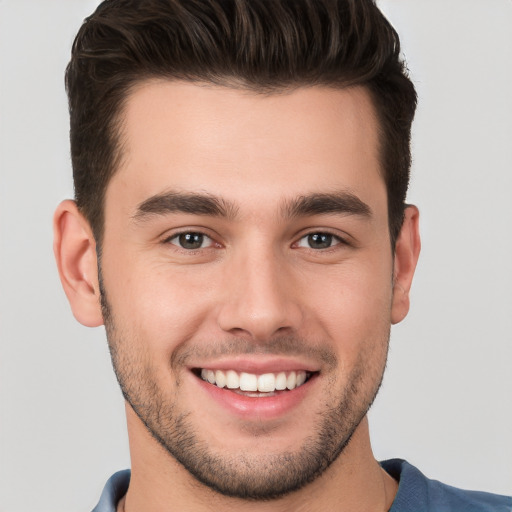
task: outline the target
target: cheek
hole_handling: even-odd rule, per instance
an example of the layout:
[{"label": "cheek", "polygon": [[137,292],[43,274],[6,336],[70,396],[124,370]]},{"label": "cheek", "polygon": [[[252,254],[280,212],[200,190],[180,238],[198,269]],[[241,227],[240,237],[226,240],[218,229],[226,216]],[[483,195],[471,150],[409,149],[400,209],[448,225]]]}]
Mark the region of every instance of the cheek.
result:
[{"label": "cheek", "polygon": [[348,342],[352,339],[356,340],[362,337],[374,335],[389,327],[392,295],[391,270],[391,265],[368,261],[367,265],[356,264],[330,269],[329,274],[322,279],[323,287],[310,288],[308,293],[310,309],[314,309],[316,315],[323,323],[333,337],[341,337]]},{"label": "cheek", "polygon": [[116,315],[116,323],[128,327],[132,334],[157,351],[159,356],[170,354],[177,345],[195,335],[203,322],[211,304],[214,288],[198,266],[193,272],[188,269],[157,263],[152,265],[147,262],[138,265],[131,262],[118,261],[116,266],[112,268],[106,285],[108,296]]},{"label": "cheek", "polygon": [[339,385],[346,386],[350,382],[370,392],[381,377],[387,355],[390,325],[391,293],[391,264],[381,264],[380,269],[376,262],[369,262],[368,266],[346,265],[325,279],[323,290],[316,290],[310,297],[309,303],[311,323],[316,331],[320,331],[332,346],[338,357],[339,369],[335,378]]},{"label": "cheek", "polygon": [[[187,266],[171,265],[161,261],[150,262],[146,259],[133,257],[127,258],[118,252],[118,258],[105,259],[104,278],[109,300],[116,315],[116,324],[125,326],[132,338],[137,338],[151,348],[157,358],[168,358],[179,345],[193,338],[209,339],[220,335],[215,315],[222,307],[222,300],[229,300],[224,291],[233,277],[221,264]],[[304,314],[304,323],[299,328],[300,334],[311,339],[323,339],[336,345],[337,350],[344,350],[344,358],[352,359],[350,353],[356,354],[361,344],[385,337],[384,333],[389,330],[391,299],[391,262],[381,258],[355,258],[340,265],[317,265],[289,271],[289,286],[286,291],[288,300],[295,302]]]}]

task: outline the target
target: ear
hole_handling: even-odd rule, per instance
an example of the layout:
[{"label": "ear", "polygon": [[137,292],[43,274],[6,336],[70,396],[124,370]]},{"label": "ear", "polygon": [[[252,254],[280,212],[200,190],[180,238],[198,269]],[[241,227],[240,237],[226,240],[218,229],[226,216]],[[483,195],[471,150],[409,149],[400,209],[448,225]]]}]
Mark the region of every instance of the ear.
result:
[{"label": "ear", "polygon": [[103,324],[100,300],[97,265],[96,244],[89,223],[79,211],[74,201],[66,200],[58,206],[54,215],[54,252],[62,285],[70,304],[75,318],[84,325],[90,327],[95,327]]},{"label": "ear", "polygon": [[419,256],[421,245],[419,231],[419,212],[417,207],[411,205],[406,207],[404,221],[396,242],[394,260],[393,293],[393,297],[391,315],[391,323],[396,324],[403,320],[408,313],[410,304],[409,294],[415,269]]}]

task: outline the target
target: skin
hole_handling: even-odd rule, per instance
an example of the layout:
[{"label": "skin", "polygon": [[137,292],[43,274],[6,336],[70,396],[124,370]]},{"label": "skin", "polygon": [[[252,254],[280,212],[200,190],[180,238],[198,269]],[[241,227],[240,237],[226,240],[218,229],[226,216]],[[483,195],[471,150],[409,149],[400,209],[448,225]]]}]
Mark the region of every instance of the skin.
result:
[{"label": "skin", "polygon": [[[389,238],[386,189],[380,172],[376,116],[368,94],[361,88],[337,90],[311,86],[269,96],[216,86],[152,80],[139,86],[127,100],[123,122],[124,159],[107,188],[101,265],[104,306],[102,313],[95,242],[89,226],[72,201],[62,202],[55,215],[55,251],[63,285],[76,318],[87,327],[105,323],[117,375],[129,400],[126,405],[133,477],[120,511],[216,510],[293,511],[303,510],[389,510],[398,484],[380,468],[372,455],[366,413],[378,389],[385,366],[391,324],[403,320],[409,308],[408,294],[420,249],[417,208],[409,207],[393,254]],[[308,440],[318,438],[320,419],[331,418],[339,427],[333,433],[340,455],[331,448],[329,464],[302,487],[265,502],[224,495],[197,480],[155,437],[166,438],[181,414],[197,445],[238,474],[266,481],[275,461],[285,453],[298,460]],[[190,370],[194,368],[227,369],[239,365],[266,368],[284,365],[314,372],[315,378],[289,395],[299,397],[281,411],[279,398],[260,414],[255,397],[243,413],[212,398],[211,389]],[[189,213],[160,206],[178,193],[219,198],[225,212]],[[290,212],[290,205],[316,193],[343,198],[345,211],[313,212],[300,207]],[[202,247],[192,250],[180,247],[179,232],[206,234]],[[310,234],[334,235],[327,247],[311,246]],[[346,206],[348,196],[368,208],[365,212]],[[223,391],[228,403],[233,395]]]}]

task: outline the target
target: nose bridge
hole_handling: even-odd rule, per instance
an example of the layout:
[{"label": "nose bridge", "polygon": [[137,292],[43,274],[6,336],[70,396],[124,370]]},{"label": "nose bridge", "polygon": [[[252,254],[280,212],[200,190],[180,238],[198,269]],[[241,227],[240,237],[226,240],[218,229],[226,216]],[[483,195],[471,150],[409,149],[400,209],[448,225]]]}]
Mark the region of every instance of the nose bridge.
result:
[{"label": "nose bridge", "polygon": [[290,275],[290,270],[286,264],[286,258],[269,243],[260,243],[234,254],[225,277],[226,283],[226,295],[219,314],[219,326],[226,331],[243,331],[254,339],[267,340],[278,331],[295,330],[299,327],[302,317],[301,309],[297,299],[293,292],[293,280]]}]

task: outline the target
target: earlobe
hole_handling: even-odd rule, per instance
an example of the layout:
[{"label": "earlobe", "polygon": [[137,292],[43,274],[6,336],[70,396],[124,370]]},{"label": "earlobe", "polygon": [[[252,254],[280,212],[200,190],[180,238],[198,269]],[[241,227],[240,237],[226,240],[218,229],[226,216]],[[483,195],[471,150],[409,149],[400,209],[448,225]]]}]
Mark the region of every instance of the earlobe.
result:
[{"label": "earlobe", "polygon": [[75,318],[85,326],[94,327],[103,324],[101,309],[97,265],[96,246],[93,234],[88,222],[80,212],[74,201],[66,200],[58,206],[54,215],[54,252],[62,285],[70,304]]},{"label": "earlobe", "polygon": [[406,207],[404,221],[395,246],[393,289],[393,297],[391,315],[391,323],[396,324],[403,320],[409,311],[409,293],[411,286],[414,273],[419,256],[421,245],[419,231],[419,212],[416,206],[410,206]]}]

